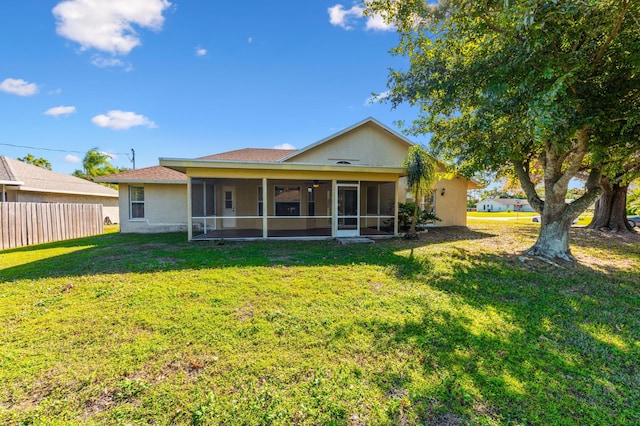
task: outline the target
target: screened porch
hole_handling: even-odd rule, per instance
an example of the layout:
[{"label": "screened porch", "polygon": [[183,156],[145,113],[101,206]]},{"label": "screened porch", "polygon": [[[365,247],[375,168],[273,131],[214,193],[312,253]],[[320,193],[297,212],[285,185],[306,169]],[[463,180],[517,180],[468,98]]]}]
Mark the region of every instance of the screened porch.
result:
[{"label": "screened porch", "polygon": [[379,237],[395,235],[396,199],[396,182],[318,180],[201,178],[191,177],[190,182],[190,238],[195,240],[220,239],[299,238],[311,239],[316,238],[321,239],[352,236],[364,236]]}]

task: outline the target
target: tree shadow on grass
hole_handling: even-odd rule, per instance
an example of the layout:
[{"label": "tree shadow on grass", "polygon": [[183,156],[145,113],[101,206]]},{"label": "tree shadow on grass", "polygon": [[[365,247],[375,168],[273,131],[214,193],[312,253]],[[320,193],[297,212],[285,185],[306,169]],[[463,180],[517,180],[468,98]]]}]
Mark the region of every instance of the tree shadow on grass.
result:
[{"label": "tree shadow on grass", "polygon": [[573,227],[571,233],[571,242],[573,246],[585,249],[589,249],[596,247],[623,256],[627,256],[630,258],[640,258],[640,233],[635,230],[631,232],[618,234],[609,232],[589,229],[585,227]]},{"label": "tree shadow on grass", "polygon": [[378,385],[390,395],[404,395],[406,408],[418,423],[436,424],[497,423],[520,424],[638,424],[640,420],[640,402],[638,388],[640,377],[640,348],[637,341],[640,325],[633,313],[640,304],[640,280],[635,272],[620,272],[614,280],[608,275],[577,265],[571,273],[528,268],[516,256],[472,255],[460,249],[452,255],[453,273],[425,280],[423,284],[442,293],[436,298],[415,297],[406,300],[406,306],[423,306],[423,312],[418,319],[397,323],[375,318],[364,320],[359,326],[371,331],[380,351],[412,353],[416,359],[418,371],[382,372],[377,376]]},{"label": "tree shadow on grass", "polygon": [[[100,274],[138,273],[244,267],[380,265],[408,291],[380,288],[401,299],[409,314],[400,313],[393,321],[383,307],[345,325],[327,326],[330,339],[353,343],[352,333],[368,334],[373,347],[368,355],[365,349],[356,356],[399,358],[385,369],[361,373],[387,399],[390,415],[399,424],[449,424],[484,423],[527,424],[638,424],[640,370],[638,366],[640,325],[635,315],[640,302],[638,274],[620,269],[607,274],[579,265],[569,268],[551,268],[545,263],[533,261],[521,262],[517,254],[476,252],[469,249],[467,241],[500,236],[459,229],[449,233],[445,230],[431,231],[417,241],[389,240],[370,245],[341,246],[334,241],[308,242],[277,241],[188,243],[184,234],[152,235],[107,235],[2,252],[21,256],[0,261],[0,281]],[[428,256],[440,251],[447,257],[447,270]],[[357,358],[345,343],[343,356]],[[346,413],[337,422],[346,422]],[[17,264],[4,267],[10,260]],[[370,301],[378,301],[374,293]]]},{"label": "tree shadow on grass", "polygon": [[379,241],[371,245],[339,245],[335,240],[319,241],[206,241],[188,242],[185,233],[159,234],[110,234],[5,250],[0,265],[0,282],[22,279],[32,279],[110,274],[143,273],[166,271],[195,270],[211,268],[264,266],[312,266],[345,265],[362,263],[388,266],[397,269],[398,276],[409,276],[424,270],[425,264],[412,257],[398,256],[395,251],[444,242],[488,238],[491,234],[471,231],[465,228],[454,228],[429,233],[420,240],[409,241],[399,238]]}]

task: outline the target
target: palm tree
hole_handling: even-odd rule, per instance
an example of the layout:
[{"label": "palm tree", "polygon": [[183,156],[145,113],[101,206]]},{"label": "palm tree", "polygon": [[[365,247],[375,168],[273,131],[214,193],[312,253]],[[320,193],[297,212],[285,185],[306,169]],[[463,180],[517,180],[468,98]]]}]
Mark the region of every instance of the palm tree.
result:
[{"label": "palm tree", "polygon": [[35,158],[32,154],[28,153],[25,157],[20,158],[16,158],[20,161],[39,167],[49,170],[53,169],[52,168],[51,165],[49,161],[43,158]]},{"label": "palm tree", "polygon": [[416,225],[418,218],[419,204],[423,197],[428,195],[432,192],[434,184],[436,180],[436,161],[429,154],[423,146],[416,144],[410,147],[404,160],[402,165],[406,168],[407,174],[407,188],[413,197],[415,204],[410,230],[407,236],[414,239],[417,236]]},{"label": "palm tree", "polygon": [[110,163],[111,157],[108,153],[100,152],[97,147],[89,150],[85,155],[82,162],[83,166],[83,170],[75,170],[72,174],[77,177],[92,181],[94,178],[106,175],[117,173],[128,169],[124,168],[119,168],[114,166]]}]

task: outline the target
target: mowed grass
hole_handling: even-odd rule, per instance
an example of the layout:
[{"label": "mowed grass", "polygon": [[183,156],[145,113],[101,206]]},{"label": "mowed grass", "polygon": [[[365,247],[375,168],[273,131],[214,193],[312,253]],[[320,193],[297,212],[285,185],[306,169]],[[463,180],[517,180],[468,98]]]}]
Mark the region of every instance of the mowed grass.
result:
[{"label": "mowed grass", "polygon": [[572,229],[573,249],[579,264],[554,266],[519,254],[534,242],[539,224],[489,221],[470,222],[470,228],[432,229],[417,241],[387,240],[371,245],[340,246],[337,242],[187,242],[184,234],[152,235],[108,235],[0,252],[0,424],[306,424],[361,425],[432,424],[543,425],[640,424],[640,240],[637,235],[626,239],[576,228]]}]

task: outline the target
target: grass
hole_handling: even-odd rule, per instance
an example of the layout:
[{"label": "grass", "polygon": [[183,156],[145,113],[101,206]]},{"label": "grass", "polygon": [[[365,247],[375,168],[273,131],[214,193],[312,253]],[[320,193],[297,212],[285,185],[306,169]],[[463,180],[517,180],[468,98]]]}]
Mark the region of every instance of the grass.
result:
[{"label": "grass", "polygon": [[[514,221],[520,223],[525,223],[532,222],[532,217],[538,217],[541,215],[536,212],[467,212],[468,223],[477,225],[491,220],[506,221]],[[580,226],[587,226],[591,221],[594,214],[590,212],[587,212],[579,216],[578,221],[575,225]]]},{"label": "grass", "polygon": [[509,218],[516,219],[516,217],[527,218],[530,220],[530,218],[535,216],[539,216],[539,213],[535,212],[514,212],[510,211],[504,212],[483,212],[471,211],[467,212],[467,216],[471,218]]},{"label": "grass", "polygon": [[314,242],[187,243],[183,234],[153,235],[106,235],[1,252],[0,262],[0,424],[406,424],[567,425],[640,423],[640,240],[637,235],[624,239],[573,228],[573,250],[579,264],[554,266],[518,255],[536,239],[537,223],[470,221],[470,228],[432,229],[417,241],[389,240],[370,245],[341,246],[332,241]]}]

